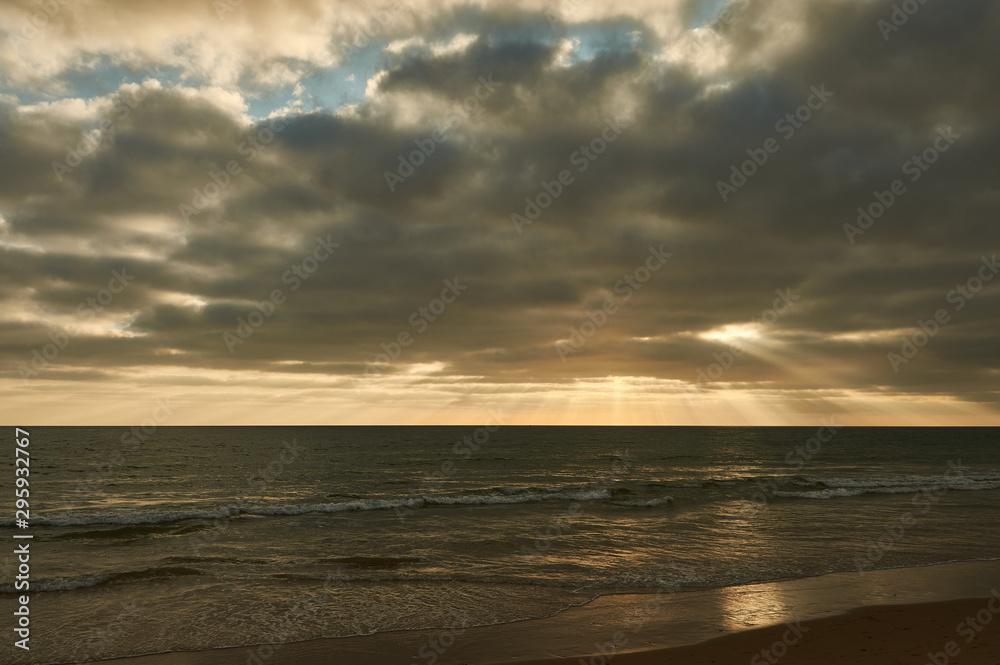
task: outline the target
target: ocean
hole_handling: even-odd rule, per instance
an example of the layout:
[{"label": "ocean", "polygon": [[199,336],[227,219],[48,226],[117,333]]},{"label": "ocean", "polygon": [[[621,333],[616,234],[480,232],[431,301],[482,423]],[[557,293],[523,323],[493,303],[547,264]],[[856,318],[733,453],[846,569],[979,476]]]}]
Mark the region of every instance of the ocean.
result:
[{"label": "ocean", "polygon": [[[167,651],[194,650],[414,629],[497,624],[550,616],[608,594],[699,590],[852,571],[921,566],[952,561],[995,560],[1000,549],[1000,449],[995,428],[842,428],[831,422],[813,427],[508,427],[493,421],[477,427],[287,427],[31,428],[31,526],[25,532],[8,519],[2,524],[9,542],[13,532],[31,533],[31,651],[12,650],[15,663],[66,663]],[[16,557],[7,550],[1,591],[13,605]]]}]

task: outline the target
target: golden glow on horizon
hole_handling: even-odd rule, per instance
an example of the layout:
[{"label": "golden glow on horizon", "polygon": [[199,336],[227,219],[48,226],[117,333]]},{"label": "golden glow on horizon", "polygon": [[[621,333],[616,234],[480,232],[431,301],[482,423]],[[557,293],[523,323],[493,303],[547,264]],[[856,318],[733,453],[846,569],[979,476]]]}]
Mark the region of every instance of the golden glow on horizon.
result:
[{"label": "golden glow on horizon", "polygon": [[145,367],[101,382],[65,380],[65,373],[47,380],[43,375],[24,384],[19,380],[0,381],[0,398],[5,401],[8,420],[16,414],[19,424],[102,425],[135,424],[150,416],[158,399],[170,398],[174,412],[164,425],[301,425],[482,424],[496,408],[508,425],[814,425],[832,416],[845,426],[921,426],[1000,425],[1000,415],[981,405],[948,397],[893,393],[884,390],[780,389],[757,385],[717,383],[711,385],[641,376],[616,376],[545,383],[519,382],[501,383],[474,376],[457,377],[427,372],[405,372],[365,379],[340,375]]}]

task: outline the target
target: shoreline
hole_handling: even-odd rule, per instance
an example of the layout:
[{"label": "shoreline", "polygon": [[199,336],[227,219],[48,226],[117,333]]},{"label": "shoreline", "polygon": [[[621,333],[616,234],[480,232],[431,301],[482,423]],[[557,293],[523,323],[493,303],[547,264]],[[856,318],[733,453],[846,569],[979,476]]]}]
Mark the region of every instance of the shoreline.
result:
[{"label": "shoreline", "polygon": [[[281,644],[234,647],[115,658],[98,662],[120,665],[317,665],[336,660],[361,665],[411,664],[418,665],[498,665],[512,663],[540,665],[594,658],[593,665],[600,665],[599,651],[610,652],[616,636],[629,638],[614,649],[614,662],[642,664],[655,653],[658,662],[700,663],[698,653],[712,654],[718,665],[732,661],[712,645],[722,639],[729,649],[739,649],[747,635],[774,630],[783,632],[787,621],[820,622],[835,632],[857,633],[857,621],[910,620],[930,625],[936,615],[952,626],[947,603],[959,603],[954,607],[982,607],[1000,586],[1000,561],[976,561],[829,575],[706,590],[659,594],[661,602],[650,605],[657,593],[612,593],[549,617],[461,629],[431,629],[383,632],[374,635],[315,639]],[[876,612],[867,619],[852,619],[856,613]],[[1000,653],[992,651],[994,659],[983,663],[1000,664]],[[793,663],[791,654],[792,650],[781,665]],[[1000,635],[1000,618],[993,632]],[[750,663],[750,656],[737,662]]]},{"label": "shoreline", "polygon": [[[966,599],[915,604],[864,606],[831,617],[799,622],[795,621],[729,634],[688,646],[616,653],[611,649],[577,658],[564,658],[522,661],[517,665],[557,665],[569,662],[603,665],[612,662],[621,665],[656,665],[667,663],[690,665],[734,665],[776,663],[780,661],[782,665],[840,665],[844,662],[865,665],[926,665],[933,654],[941,665],[996,665],[1000,660],[1000,626],[992,622],[1000,610],[1000,590],[988,598]],[[975,619],[988,613],[989,621],[982,625]]]}]

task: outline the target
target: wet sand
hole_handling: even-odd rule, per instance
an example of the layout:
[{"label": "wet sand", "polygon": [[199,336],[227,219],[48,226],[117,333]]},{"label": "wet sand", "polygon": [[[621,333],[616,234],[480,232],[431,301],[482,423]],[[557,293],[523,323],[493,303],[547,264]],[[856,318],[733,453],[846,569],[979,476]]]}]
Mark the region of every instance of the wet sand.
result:
[{"label": "wet sand", "polygon": [[[784,665],[925,665],[932,662],[931,655],[936,656],[936,665],[995,665],[1000,664],[1000,593],[995,598],[952,601],[925,604],[863,607],[839,616],[804,622],[796,622],[728,635],[690,646],[618,654],[610,650],[583,658],[582,662],[598,665],[610,662],[620,665],[735,665],[780,663]],[[552,665],[581,662],[573,658],[526,661],[519,665]],[[993,617],[988,625],[980,625],[976,617],[980,614]]]},{"label": "wet sand", "polygon": [[[474,665],[579,663],[636,665],[678,663],[683,665],[873,663],[892,665],[928,665],[929,653],[942,654],[935,665],[1000,665],[1000,562],[972,562],[858,573],[840,573],[818,577],[674,594],[619,594],[602,597],[549,618],[454,630],[399,631],[359,637],[320,639],[292,643],[149,655],[105,661],[119,665],[316,665],[328,663],[370,665]],[[971,617],[980,630],[967,622]]]}]

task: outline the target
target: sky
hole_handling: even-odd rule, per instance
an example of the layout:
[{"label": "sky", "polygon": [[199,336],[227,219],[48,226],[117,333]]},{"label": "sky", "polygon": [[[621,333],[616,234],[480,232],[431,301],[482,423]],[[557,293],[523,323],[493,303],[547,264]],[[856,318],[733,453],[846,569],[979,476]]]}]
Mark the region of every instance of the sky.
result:
[{"label": "sky", "polygon": [[1000,425],[1000,287],[998,274],[1000,6],[985,0],[893,3],[873,0],[661,0],[657,2],[370,2],[268,1],[9,0],[0,7],[0,396],[7,424],[119,425],[450,424],[719,425]]}]

